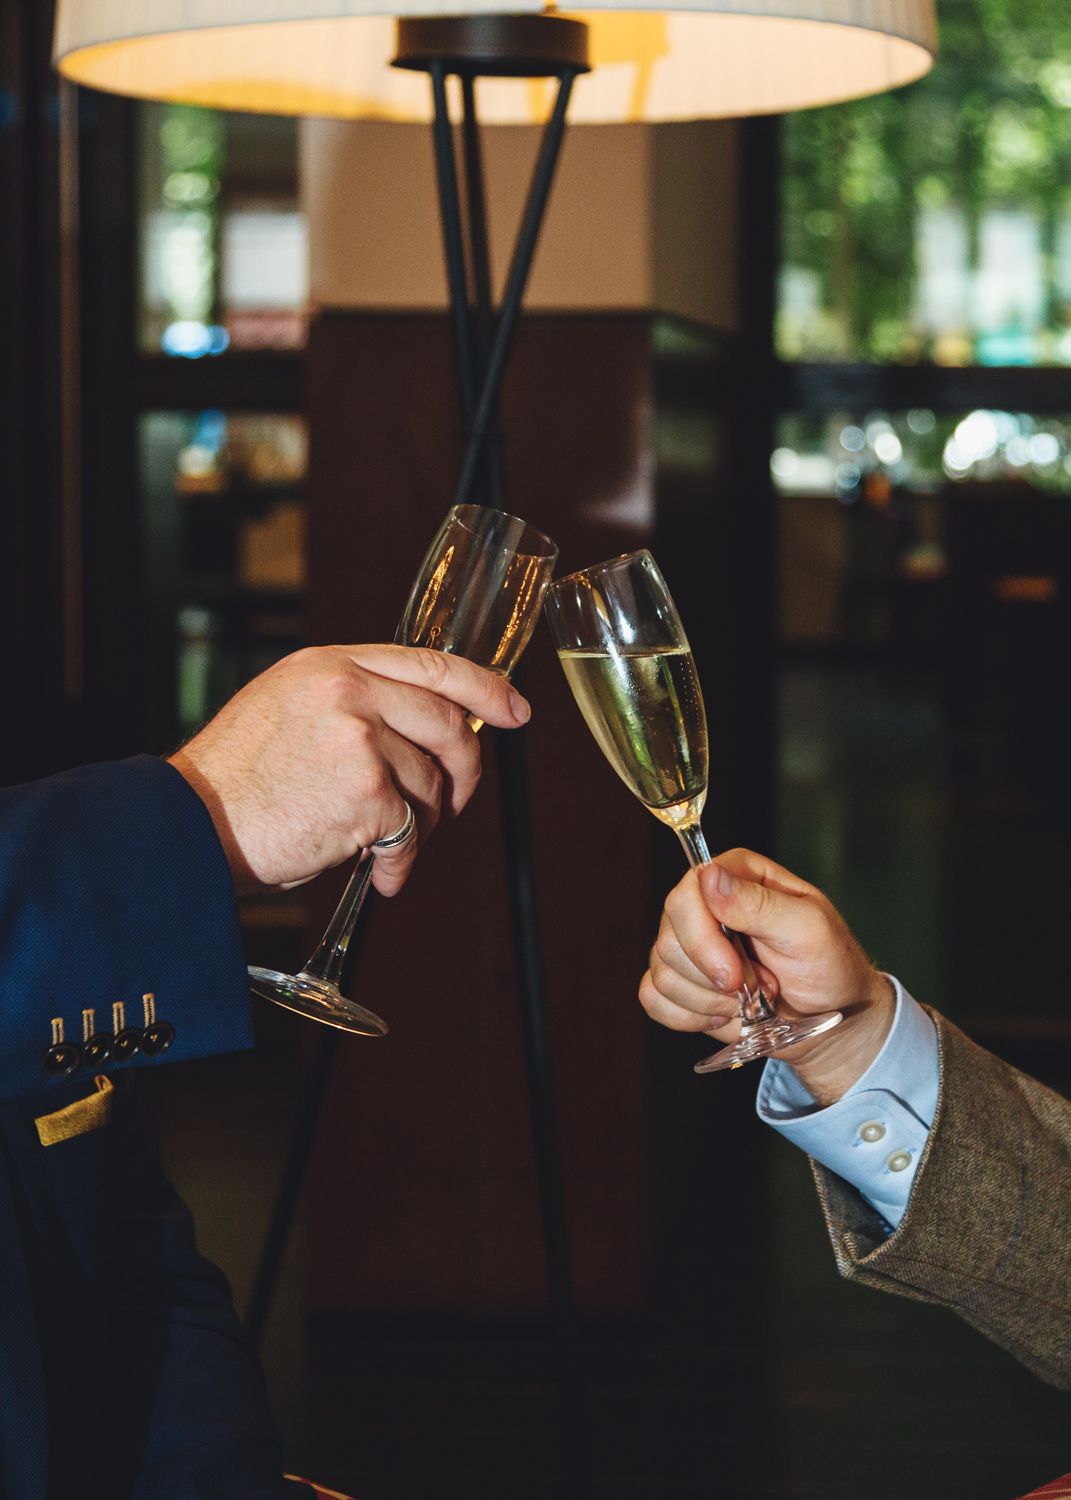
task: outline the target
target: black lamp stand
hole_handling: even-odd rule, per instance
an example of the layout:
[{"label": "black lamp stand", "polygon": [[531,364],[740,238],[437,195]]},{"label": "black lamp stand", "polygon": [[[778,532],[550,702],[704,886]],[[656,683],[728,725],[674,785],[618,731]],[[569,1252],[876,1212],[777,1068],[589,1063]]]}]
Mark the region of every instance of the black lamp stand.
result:
[{"label": "black lamp stand", "polygon": [[[586,24],[551,13],[398,19],[395,66],[430,73],[434,103],[434,146],[460,401],[468,442],[453,504],[474,502],[505,509],[500,436],[497,427],[498,398],[565,130],[567,108],[576,75],[589,71]],[[536,910],[525,737],[525,730],[495,733],[511,916],[556,1359],[564,1462],[570,1494],[578,1500],[588,1492],[588,1470],[575,1330],[575,1311],[563,1177]],[[474,85],[478,77],[558,77],[558,95],[541,141],[500,307],[493,307],[482,158]],[[325,1029],[307,1080],[298,1123],[264,1244],[246,1322],[255,1342],[262,1335],[305,1172],[337,1042],[337,1033]],[[453,134],[445,80],[452,73],[461,79],[462,137],[469,246],[466,253]]]},{"label": "black lamp stand", "polygon": [[[564,134],[567,109],[575,76],[588,70],[587,28],[582,22],[545,14],[399,20],[397,65],[429,72],[433,84],[435,155],[461,409],[470,436],[453,503],[473,501],[506,508],[497,413],[500,390]],[[562,1165],[536,911],[525,736],[524,732],[496,732],[501,810],[526,1067],[555,1346],[564,1460],[572,1494],[581,1496],[587,1489],[586,1446],[575,1332],[575,1312]],[[474,85],[477,76],[558,77],[558,94],[539,149],[500,307],[493,308],[483,167]],[[464,174],[471,264],[467,266],[453,135],[446,96],[446,77],[453,72],[461,80]]]}]

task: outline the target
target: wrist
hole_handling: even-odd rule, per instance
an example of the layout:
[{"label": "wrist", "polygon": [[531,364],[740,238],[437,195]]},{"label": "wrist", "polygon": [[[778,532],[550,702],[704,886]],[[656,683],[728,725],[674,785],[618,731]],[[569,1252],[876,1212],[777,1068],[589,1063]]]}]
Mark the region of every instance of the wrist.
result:
[{"label": "wrist", "polygon": [[890,1032],[896,1012],[896,990],[889,977],[872,969],[856,1002],[839,1005],[845,1019],[830,1031],[797,1049],[788,1049],[779,1056],[791,1066],[806,1088],[820,1105],[827,1106],[839,1100],[863,1075],[877,1056]]},{"label": "wrist", "polygon": [[238,896],[246,895],[259,888],[261,884],[254,874],[241,848],[221,796],[212,782],[196,764],[185,750],[180,750],[169,758],[169,764],[181,774],[206,807],[225,855]]}]

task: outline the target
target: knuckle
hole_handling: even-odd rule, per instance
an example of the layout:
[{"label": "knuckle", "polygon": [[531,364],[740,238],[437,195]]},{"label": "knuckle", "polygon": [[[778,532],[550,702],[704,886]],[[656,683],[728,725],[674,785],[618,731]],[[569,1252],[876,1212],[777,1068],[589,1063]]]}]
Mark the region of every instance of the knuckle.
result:
[{"label": "knuckle", "polygon": [[339,670],[336,663],[324,663],[316,670],[308,674],[304,687],[312,711],[327,716],[343,714],[352,714],[355,706],[353,680],[343,671]]},{"label": "knuckle", "polygon": [[749,880],[739,880],[732,897],[750,916],[755,917],[760,915],[764,907],[768,902],[767,892],[762,885]]},{"label": "knuckle", "polygon": [[347,677],[338,652],[331,647],[313,646],[303,648],[287,659],[295,668],[300,676],[327,694],[337,693]]},{"label": "knuckle", "polygon": [[675,939],[670,931],[663,930],[659,934],[651,951],[652,964],[667,964],[675,950],[677,945]]},{"label": "knuckle", "polygon": [[466,712],[462,707],[451,700],[443,700],[446,732],[453,738],[461,739],[472,733],[467,721]]},{"label": "knuckle", "polygon": [[429,802],[437,807],[441,801],[444,779],[441,769],[432,761],[428,759],[425,772],[426,780],[426,795]]},{"label": "knuckle", "polygon": [[347,740],[351,752],[362,758],[367,758],[378,749],[379,725],[368,716],[352,716],[347,722]]},{"label": "knuckle", "polygon": [[835,929],[841,926],[846,926],[840,914],[828,897],[820,893],[815,896],[804,898],[816,917],[824,921],[827,926]]},{"label": "knuckle", "polygon": [[397,801],[398,794],[388,766],[381,761],[377,766],[371,781],[374,795],[377,801],[393,804]]},{"label": "knuckle", "polygon": [[361,690],[367,687],[369,676],[363,669],[351,663],[335,659],[329,665],[325,663],[324,689],[331,695],[332,701],[346,710],[352,711],[353,704],[375,700]]},{"label": "knuckle", "polygon": [[358,766],[353,770],[343,766],[342,772],[359,806],[363,807],[369,803],[377,804],[386,797],[393,798],[396,794],[388,765],[380,756],[360,757]]},{"label": "knuckle", "polygon": [[447,679],[450,670],[445,653],[425,647],[412,648],[418,655],[419,664],[432,691],[438,691]]}]

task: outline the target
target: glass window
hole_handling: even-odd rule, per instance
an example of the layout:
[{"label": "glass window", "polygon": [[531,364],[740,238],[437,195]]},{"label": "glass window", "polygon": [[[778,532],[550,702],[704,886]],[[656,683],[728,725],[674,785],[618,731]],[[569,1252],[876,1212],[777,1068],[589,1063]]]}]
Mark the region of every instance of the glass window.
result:
[{"label": "glass window", "polygon": [[304,610],[306,578],[304,480],[308,462],[305,421],[296,414],[207,412],[156,412],[143,415],[139,429],[146,564],[145,628],[148,716],[144,743],[163,749],[194,732],[245,682],[305,642]]},{"label": "glass window", "polygon": [[982,410],[948,417],[918,408],[905,412],[844,413],[829,417],[783,416],[770,467],[779,496],[781,561],[781,635],[786,643],[892,646],[926,654],[939,649],[952,624],[944,606],[948,584],[956,587],[956,612],[965,619],[974,607],[1054,604],[1067,581],[1062,578],[1071,500],[1071,418]]},{"label": "glass window", "polygon": [[779,510],[780,568],[778,858],[821,886],[845,912],[864,944],[921,997],[972,1024],[988,1014],[999,1046],[1001,1017],[1029,1015],[1060,1025],[1062,999],[1039,990],[1013,1002],[993,958],[992,932],[1038,919],[993,886],[993,859],[1007,856],[1020,868],[1047,872],[1031,884],[1031,900],[1045,904],[1041,928],[1059,926],[1064,905],[1071,796],[1065,761],[1069,704],[1067,601],[1071,594],[1071,418],[982,409],[945,417],[919,409],[782,417],[772,464]]},{"label": "glass window", "polygon": [[788,116],[784,122],[783,233],[777,328],[778,353],[788,360],[933,361],[942,365],[1071,364],[1071,10],[1060,0],[941,0],[941,57],[928,77],[897,93]]},{"label": "glass window", "polygon": [[298,204],[296,120],[224,113],[189,106],[146,104],[140,106],[141,347],[144,351],[189,357],[220,354],[227,349],[292,349],[303,347],[307,337],[308,255],[306,223]]}]

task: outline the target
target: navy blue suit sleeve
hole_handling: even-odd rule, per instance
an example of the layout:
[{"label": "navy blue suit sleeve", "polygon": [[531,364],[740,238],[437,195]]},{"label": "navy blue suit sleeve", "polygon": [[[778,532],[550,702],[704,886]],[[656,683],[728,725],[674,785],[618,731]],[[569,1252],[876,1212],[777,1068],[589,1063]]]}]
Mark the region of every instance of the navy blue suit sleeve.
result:
[{"label": "navy blue suit sleeve", "polygon": [[[115,1003],[122,1002],[127,1027],[143,1025],[143,995],[154,994],[157,1019],[173,1024],[177,1037],[164,1058],[169,1062],[253,1046],[249,992],[232,878],[207,809],[181,775],[163,760],[139,757],[77,769],[36,783],[0,790],[0,1101],[39,1093],[50,1084],[40,1059],[52,1040],[52,1020],[62,1018],[67,1041],[81,1042],[87,1010],[96,1030],[113,1031]],[[107,1063],[102,1070],[161,1063],[138,1055],[125,1064]]]}]

